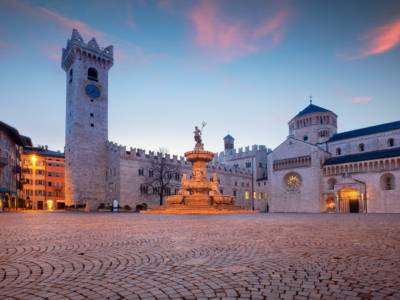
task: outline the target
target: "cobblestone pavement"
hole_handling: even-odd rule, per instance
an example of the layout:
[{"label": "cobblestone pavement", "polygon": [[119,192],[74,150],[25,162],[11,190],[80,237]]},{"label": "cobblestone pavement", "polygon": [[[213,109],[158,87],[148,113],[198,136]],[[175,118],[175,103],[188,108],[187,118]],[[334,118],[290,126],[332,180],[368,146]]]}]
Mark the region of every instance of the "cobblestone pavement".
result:
[{"label": "cobblestone pavement", "polygon": [[400,299],[400,215],[366,215],[276,214],[215,216],[174,216],[102,213],[98,214],[70,213],[2,213],[0,217],[0,299],[82,299],[86,298],[97,299],[255,299],[305,299],[309,298],[334,299]]}]

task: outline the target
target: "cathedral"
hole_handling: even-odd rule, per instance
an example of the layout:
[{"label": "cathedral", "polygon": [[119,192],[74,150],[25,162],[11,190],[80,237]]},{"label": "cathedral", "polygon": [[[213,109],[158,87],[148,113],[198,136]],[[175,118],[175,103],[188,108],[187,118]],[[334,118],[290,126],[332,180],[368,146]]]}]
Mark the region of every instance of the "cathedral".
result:
[{"label": "cathedral", "polygon": [[[223,151],[215,154],[214,159],[208,167],[212,174],[217,172],[221,193],[234,195],[236,204],[249,209],[271,212],[334,212],[341,213],[400,212],[400,121],[345,132],[337,133],[337,116],[334,112],[311,103],[289,121],[289,136],[273,151],[262,144],[236,149],[231,134],[224,138]],[[158,197],[160,187],[150,185],[161,164],[168,166],[168,186],[165,191],[166,195],[173,194],[179,189],[182,175],[190,170],[188,163],[183,157],[122,146],[108,140],[108,71],[113,65],[113,46],[101,48],[93,37],[87,44],[75,28],[62,53],[62,67],[66,73],[66,138],[65,151],[66,205],[85,205],[87,210],[95,210],[105,204],[116,203],[120,206],[134,207],[144,203],[150,207],[159,206],[161,201]]]}]

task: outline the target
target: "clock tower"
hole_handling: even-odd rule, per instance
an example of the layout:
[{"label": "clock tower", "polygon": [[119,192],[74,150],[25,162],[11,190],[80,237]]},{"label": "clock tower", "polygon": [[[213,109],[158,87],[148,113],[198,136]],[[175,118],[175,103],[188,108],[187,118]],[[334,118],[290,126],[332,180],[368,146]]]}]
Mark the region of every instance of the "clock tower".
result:
[{"label": "clock tower", "polygon": [[108,162],[106,144],[108,140],[108,72],[113,64],[113,45],[101,49],[94,38],[86,43],[78,31],[74,29],[65,49],[62,50],[62,67],[66,74],[66,126],[65,157],[66,205],[86,205],[86,210],[96,210],[99,204],[106,202],[106,173]]}]

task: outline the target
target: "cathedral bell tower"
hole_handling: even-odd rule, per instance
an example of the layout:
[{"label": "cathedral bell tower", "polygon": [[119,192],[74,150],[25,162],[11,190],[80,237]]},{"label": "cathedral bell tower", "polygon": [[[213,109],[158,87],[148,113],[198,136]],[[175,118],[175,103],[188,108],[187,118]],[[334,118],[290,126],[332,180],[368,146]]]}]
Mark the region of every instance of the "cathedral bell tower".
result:
[{"label": "cathedral bell tower", "polygon": [[62,50],[62,58],[61,65],[66,74],[66,128],[65,155],[66,205],[86,205],[86,210],[96,210],[99,204],[106,202],[106,184],[105,177],[107,166],[107,155],[106,144],[108,140],[108,72],[113,64],[113,45],[101,49],[94,38],[86,44],[78,31],[74,29],[65,49]]}]

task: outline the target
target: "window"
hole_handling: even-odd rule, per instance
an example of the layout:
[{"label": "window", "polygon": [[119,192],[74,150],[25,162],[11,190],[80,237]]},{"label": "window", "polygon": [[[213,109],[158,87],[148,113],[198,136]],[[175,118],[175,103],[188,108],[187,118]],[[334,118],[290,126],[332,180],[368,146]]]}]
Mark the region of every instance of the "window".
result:
[{"label": "window", "polygon": [[249,191],[245,191],[245,199],[248,200],[250,199],[250,192]]},{"label": "window", "polygon": [[360,152],[363,152],[365,149],[365,145],[362,143],[358,145],[358,148]]},{"label": "window", "polygon": [[97,83],[98,79],[98,73],[96,69],[94,68],[89,68],[88,71],[88,80],[96,81]]},{"label": "window", "polygon": [[71,68],[69,72],[69,82],[70,84],[73,80],[73,69]]},{"label": "window", "polygon": [[94,114],[92,113],[90,113],[90,117],[94,117]]},{"label": "window", "polygon": [[308,136],[305,135],[303,138],[303,141],[308,141]]},{"label": "window", "polygon": [[147,194],[148,192],[148,186],[143,184],[141,184],[140,187],[140,193],[143,194]]},{"label": "window", "polygon": [[394,190],[395,188],[395,178],[393,174],[388,173],[381,176],[381,186],[382,190]]},{"label": "window", "polygon": [[257,199],[257,192],[253,192],[253,199]]},{"label": "window", "polygon": [[393,147],[395,143],[394,144],[394,139],[393,138],[389,138],[388,141],[388,145],[389,147]]},{"label": "window", "polygon": [[245,164],[246,168],[251,168],[251,162],[246,162]]},{"label": "window", "polygon": [[259,162],[259,167],[262,168],[263,166],[262,162]]},{"label": "window", "polygon": [[288,173],[284,178],[284,184],[288,190],[293,191],[295,191],[299,189],[301,185],[302,181],[300,176],[298,173],[292,172],[290,173]]},{"label": "window", "polygon": [[327,183],[328,185],[328,190],[334,190],[334,187],[337,182],[335,178],[330,178]]},{"label": "window", "polygon": [[94,127],[94,123],[91,123],[90,126],[93,127]]},{"label": "window", "polygon": [[233,196],[236,197],[237,195],[237,191],[235,190],[233,190]]},{"label": "window", "polygon": [[149,170],[149,177],[153,177],[154,175],[154,171],[153,170]]},{"label": "window", "polygon": [[141,167],[138,171],[138,175],[140,176],[144,176],[144,169],[142,168]]},{"label": "window", "polygon": [[336,148],[336,155],[341,155],[342,151],[341,152],[341,148]]}]

